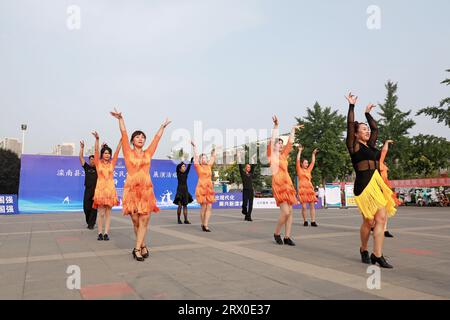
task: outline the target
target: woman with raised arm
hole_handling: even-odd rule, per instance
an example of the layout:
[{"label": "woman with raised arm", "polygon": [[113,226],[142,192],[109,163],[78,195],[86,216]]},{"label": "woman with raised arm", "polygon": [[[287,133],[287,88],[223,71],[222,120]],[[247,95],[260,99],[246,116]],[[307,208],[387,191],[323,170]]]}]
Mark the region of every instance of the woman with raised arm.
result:
[{"label": "woman with raised arm", "polygon": [[[112,152],[111,148],[106,144],[102,145],[99,157],[99,137],[98,133],[94,131],[93,134],[95,138],[95,145],[94,162],[98,176],[93,201],[93,208],[98,209],[98,240],[102,240],[109,241],[110,217],[112,207],[119,204],[114,181],[114,170],[121,147],[122,142],[120,140],[113,157],[111,159]],[[103,220],[105,223],[105,229],[103,234]]]},{"label": "woman with raised arm", "polygon": [[306,204],[309,204],[310,211],[311,227],[317,227],[317,224],[315,220],[315,203],[317,202],[317,198],[315,193],[314,188],[311,182],[312,177],[311,174],[315,164],[316,156],[318,149],[315,149],[312,153],[311,163],[309,164],[307,158],[301,159],[301,155],[304,147],[300,145],[298,151],[296,165],[296,170],[298,178],[298,193],[300,202],[302,206],[302,214],[304,222],[304,226],[308,226],[307,215],[307,211]]},{"label": "woman with raised arm", "polygon": [[138,261],[142,261],[149,256],[149,251],[145,243],[146,236],[151,213],[155,213],[159,211],[154,193],[152,181],[150,175],[151,160],[154,154],[165,129],[172,122],[166,119],[157,132],[148,148],[144,149],[146,138],[145,132],[139,131],[134,131],[129,141],[124,121],[121,113],[115,109],[111,114],[119,121],[119,125],[122,137],[123,151],[127,172],[127,177],[125,182],[122,202],[124,215],[130,215],[132,220],[136,237],[135,246],[132,253],[134,258]]},{"label": "woman with raised arm", "polygon": [[[389,148],[389,144],[394,144],[393,140],[386,140],[382,149],[379,164],[380,162],[380,173],[384,181],[388,187],[392,189],[392,186],[388,178],[388,172],[389,168],[387,166],[384,161],[387,154]],[[384,229],[384,233],[385,237],[387,237],[392,238],[393,236],[387,229],[387,218],[386,221]],[[392,197],[394,201],[396,206],[400,206],[401,202],[397,197],[395,193],[396,192],[393,192]]]},{"label": "woman with raised arm", "polygon": [[191,158],[191,160],[187,167],[184,162],[179,163],[176,168],[177,177],[178,183],[177,188],[177,192],[173,203],[178,206],[177,212],[178,224],[182,224],[181,217],[181,210],[183,207],[184,223],[187,224],[191,224],[188,219],[188,214],[187,205],[193,201],[192,195],[189,192],[187,184],[188,175],[194,158]]},{"label": "woman with raised arm", "polygon": [[208,226],[209,221],[212,211],[212,205],[215,201],[215,195],[212,180],[212,174],[211,169],[215,161],[216,157],[215,149],[212,150],[210,159],[208,162],[207,156],[203,153],[199,155],[195,143],[192,141],[191,143],[193,147],[194,153],[194,166],[198,175],[198,180],[195,194],[196,200],[201,206],[200,213],[202,231],[207,232],[211,232]]},{"label": "woman with raised arm", "polygon": [[[291,238],[291,234],[293,205],[298,203],[295,189],[288,171],[288,157],[294,141],[296,128],[297,129],[303,128],[303,126],[297,126],[293,127],[286,146],[283,146],[283,140],[279,136],[278,129],[279,123],[277,118],[275,115],[272,119],[274,124],[270,141],[267,152],[270,166],[272,173],[272,188],[274,197],[277,205],[280,209],[279,219],[275,229],[274,236],[276,243],[280,245],[286,244],[291,246],[295,246],[295,244]],[[281,237],[281,229],[284,225],[285,229],[285,235],[283,240]]]},{"label": "woman with raised arm", "polygon": [[[378,171],[379,167],[380,151],[375,147],[378,135],[378,129],[375,121],[369,113],[375,105],[369,104],[366,109],[365,115],[370,127],[363,123],[360,123],[354,120],[354,108],[358,98],[349,93],[346,98],[349,103],[349,108],[347,120],[347,132],[346,143],[356,175],[354,186],[355,201],[363,216],[363,222],[360,229],[361,245],[360,249],[361,259],[363,263],[372,264],[378,263],[382,268],[394,268],[386,260],[383,255],[384,227],[388,215],[392,216],[396,213],[395,203],[392,197],[392,190],[386,185]],[[368,243],[371,227],[374,223],[374,243],[373,252],[369,258]]]}]

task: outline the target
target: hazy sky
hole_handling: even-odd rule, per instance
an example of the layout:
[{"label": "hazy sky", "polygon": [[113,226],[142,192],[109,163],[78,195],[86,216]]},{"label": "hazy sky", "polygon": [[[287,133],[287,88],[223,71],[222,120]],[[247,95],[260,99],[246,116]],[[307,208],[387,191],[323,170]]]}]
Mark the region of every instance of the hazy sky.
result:
[{"label": "hazy sky", "polygon": [[[64,142],[76,142],[85,138],[89,147],[93,141],[90,131],[97,128],[103,140],[114,146],[119,138],[118,123],[108,113],[115,105],[123,112],[128,130],[143,129],[150,138],[167,115],[173,121],[161,143],[156,156],[165,157],[173,145],[169,138],[173,129],[182,128],[193,131],[194,120],[202,120],[204,129],[271,128],[271,114],[279,114],[281,130],[287,131],[294,122],[294,116],[304,116],[306,107],[311,107],[317,99],[322,106],[332,106],[345,115],[347,107],[344,96],[350,89],[359,95],[361,105],[356,117],[362,119],[364,106],[369,102],[383,102],[385,95],[384,83],[389,79],[399,83],[399,105],[402,110],[417,110],[421,107],[434,104],[450,94],[450,88],[439,83],[450,75],[444,71],[450,68],[450,1],[334,0],[321,1],[255,0],[144,1],[58,0],[0,0],[0,106],[1,116],[0,137],[20,137],[20,123],[27,123],[29,127],[26,143],[26,153],[51,152],[54,145]],[[413,116],[417,123],[411,134],[427,133],[450,138],[450,130],[428,118]],[[77,5],[81,10],[81,26],[78,31],[67,28],[68,5]],[[381,9],[381,30],[369,30],[366,23],[369,16],[367,9],[372,4]]]}]

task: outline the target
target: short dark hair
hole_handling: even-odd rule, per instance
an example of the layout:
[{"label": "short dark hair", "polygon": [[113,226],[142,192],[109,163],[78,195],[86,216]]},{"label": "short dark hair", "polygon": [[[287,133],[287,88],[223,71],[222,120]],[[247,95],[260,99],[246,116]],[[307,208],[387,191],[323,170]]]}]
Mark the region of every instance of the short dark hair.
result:
[{"label": "short dark hair", "polygon": [[281,141],[284,145],[284,140],[282,138],[278,138],[278,142],[280,142]]},{"label": "short dark hair", "polygon": [[90,155],[89,158],[89,160],[96,157],[93,156],[95,155]]},{"label": "short dark hair", "polygon": [[355,133],[357,133],[359,129],[359,127],[362,125],[366,125],[367,127],[367,124],[365,123],[360,122],[356,121],[354,123],[354,127]]},{"label": "short dark hair", "polygon": [[107,151],[109,152],[112,157],[112,149],[106,144],[105,143],[101,150],[101,158],[103,158],[103,154]]},{"label": "short dark hair", "polygon": [[139,130],[135,130],[137,131],[134,131],[131,137],[130,142],[132,143],[134,138],[139,135],[143,135],[145,140],[146,138],[146,136],[144,132]]},{"label": "short dark hair", "polygon": [[199,163],[201,163],[201,160],[203,156],[207,156],[206,155],[205,153],[201,153],[199,156]]}]

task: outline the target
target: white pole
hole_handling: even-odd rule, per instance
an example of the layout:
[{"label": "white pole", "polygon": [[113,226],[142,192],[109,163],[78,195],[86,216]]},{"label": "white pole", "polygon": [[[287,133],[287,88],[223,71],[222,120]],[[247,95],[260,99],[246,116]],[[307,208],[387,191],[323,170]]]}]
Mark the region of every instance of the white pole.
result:
[{"label": "white pole", "polygon": [[22,130],[22,154],[24,154],[25,146],[25,130]]}]

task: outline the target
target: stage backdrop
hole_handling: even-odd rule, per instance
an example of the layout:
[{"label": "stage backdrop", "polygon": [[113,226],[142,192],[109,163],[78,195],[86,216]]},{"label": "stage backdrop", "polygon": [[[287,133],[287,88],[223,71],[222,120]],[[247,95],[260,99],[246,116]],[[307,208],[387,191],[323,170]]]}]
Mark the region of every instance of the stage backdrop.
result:
[{"label": "stage backdrop", "polygon": [[[19,200],[19,212],[24,213],[67,212],[83,210],[84,177],[84,171],[80,164],[78,157],[70,156],[55,156],[23,155],[21,159],[21,166]],[[152,160],[151,167],[151,175],[158,206],[162,209],[173,209],[177,207],[172,202],[175,196],[177,186],[176,169],[176,163],[170,160]],[[119,158],[114,173],[117,192],[120,202],[122,197],[126,171],[124,160]],[[193,164],[189,173],[188,188],[195,199],[195,189],[198,178]],[[189,207],[200,207],[195,200]],[[113,209],[121,209],[120,205]]]},{"label": "stage backdrop", "polygon": [[[22,155],[18,206],[20,213],[73,212],[83,210],[84,177],[84,171],[80,164],[78,156],[56,156]],[[160,209],[177,209],[173,202],[177,189],[176,164],[170,160],[152,160],[151,169],[151,175],[155,194]],[[213,208],[230,209],[239,209],[242,205],[242,192],[235,193],[217,193]],[[114,172],[116,189],[121,202],[126,174],[124,160],[119,158]],[[188,188],[195,201],[188,206],[191,208],[200,208],[195,199],[195,190],[198,178],[195,169],[192,165],[188,181]],[[254,208],[277,209],[274,198],[254,198]],[[320,201],[316,204],[316,208],[321,208]],[[121,209],[121,205],[113,208],[114,209]],[[293,208],[300,208],[299,204]]]}]

